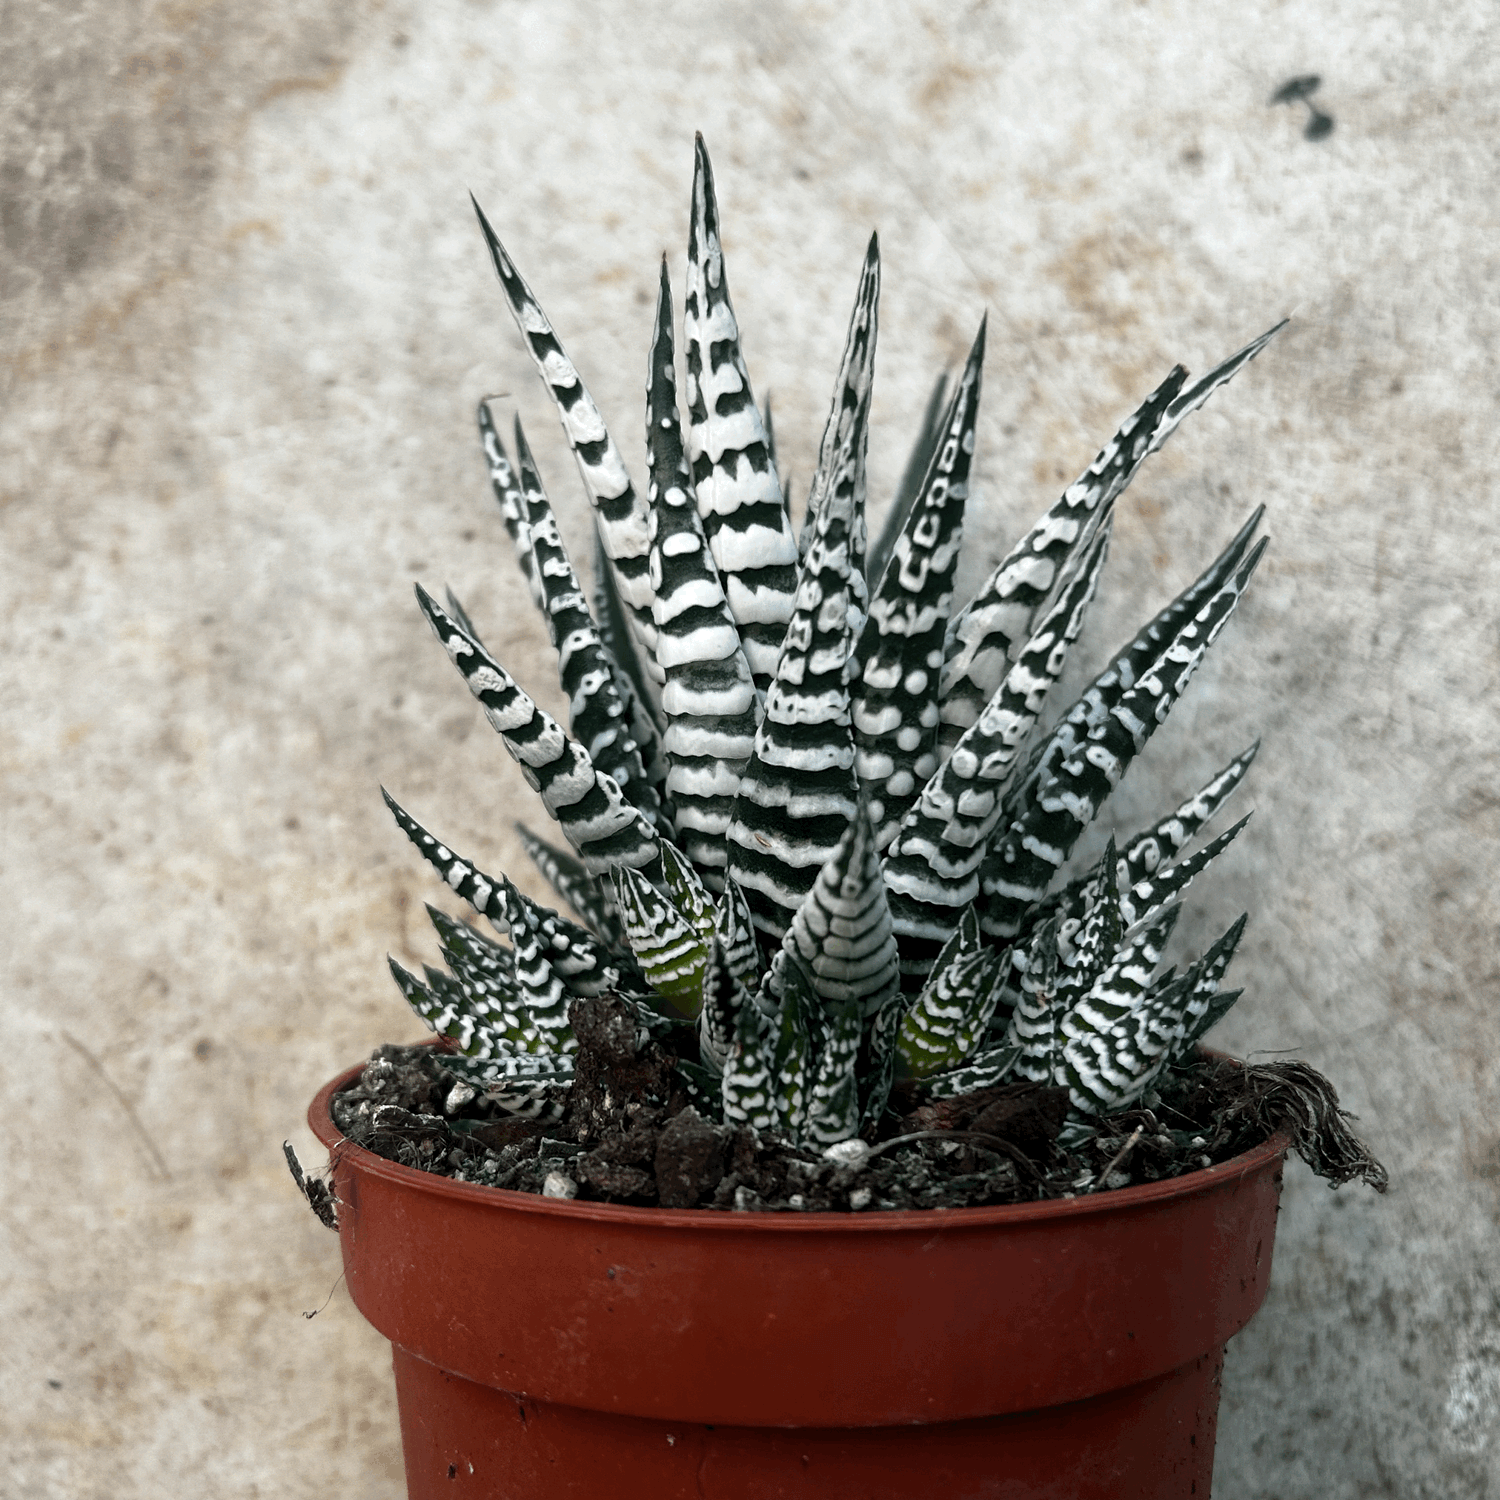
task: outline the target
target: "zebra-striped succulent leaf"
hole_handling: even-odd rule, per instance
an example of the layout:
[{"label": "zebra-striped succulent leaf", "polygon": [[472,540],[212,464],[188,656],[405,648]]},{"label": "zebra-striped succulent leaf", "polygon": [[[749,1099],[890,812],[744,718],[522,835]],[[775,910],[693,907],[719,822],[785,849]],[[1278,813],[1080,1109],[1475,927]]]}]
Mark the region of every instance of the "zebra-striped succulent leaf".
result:
[{"label": "zebra-striped succulent leaf", "polygon": [[715,908],[715,934],[723,949],[725,963],[732,975],[749,990],[758,989],[764,967],[749,905],[737,883],[730,878]]},{"label": "zebra-striped succulent leaf", "polygon": [[393,978],[412,1009],[434,1034],[452,1041],[459,1051],[481,1057],[497,1056],[510,1050],[503,1042],[503,1036],[487,1025],[485,1019],[463,993],[456,980],[447,979],[451,989],[444,994],[431,984],[425,985],[388,954],[387,963]]},{"label": "zebra-striped succulent leaf", "polygon": [[763,984],[763,991],[774,998],[775,1008],[772,1020],[772,1095],[776,1105],[780,1129],[794,1139],[798,1138],[805,1119],[812,1054],[808,1015],[817,1004],[809,979],[802,965],[784,950],[777,954]]},{"label": "zebra-striped succulent leaf", "polygon": [[910,1076],[920,1078],[956,1067],[971,1055],[989,1022],[998,997],[999,975],[1005,955],[982,943],[977,917],[969,907],[939,956],[931,976],[903,1018],[896,1044],[899,1062]]},{"label": "zebra-striped succulent leaf", "polygon": [[863,1013],[858,1000],[849,1000],[823,1009],[815,1029],[815,1051],[801,1139],[815,1145],[827,1146],[855,1136],[861,1121],[857,1061],[863,1034]]},{"label": "zebra-striped succulent leaf", "polygon": [[746,1126],[759,1131],[780,1129],[783,1122],[777,1099],[775,1068],[775,1039],[777,1022],[752,1001],[739,1007],[734,1038],[724,1062],[720,1082],[720,1095],[723,1118],[727,1124]]},{"label": "zebra-striped succulent leaf", "polygon": [[727,856],[724,842],[741,776],[754,745],[757,699],[749,665],[698,510],[683,447],[676,393],[671,294],[664,259],[648,382],[647,458],[650,469],[651,537],[650,569],[658,655],[665,677],[662,698],[668,791],[673,800],[675,823],[685,852],[715,889],[722,887]]},{"label": "zebra-striped succulent leaf", "polygon": [[447,1055],[442,1060],[443,1069],[455,1079],[480,1091],[496,1106],[519,1118],[544,1120],[559,1119],[563,1112],[561,1102],[554,1097],[555,1092],[571,1083],[574,1076],[574,1064],[571,1056],[547,1055],[494,1061]]},{"label": "zebra-striped succulent leaf", "polygon": [[734,1042],[740,1012],[750,1001],[749,992],[732,970],[723,945],[716,935],[711,942],[702,988],[702,1007],[699,1014],[699,1047],[701,1064],[715,1074],[722,1074],[728,1054]]},{"label": "zebra-striped succulent leaf", "polygon": [[862,1018],[876,1014],[892,999],[898,986],[898,951],[868,809],[861,802],[840,841],[795,914],[782,945],[806,966],[817,1001],[829,1011],[854,1003]]},{"label": "zebra-striped succulent leaf", "polygon": [[515,829],[524,849],[540,873],[608,949],[620,953],[625,947],[624,933],[611,895],[601,881],[589,873],[575,857],[539,838],[522,823],[516,822]]},{"label": "zebra-striped succulent leaf", "polygon": [[942,435],[944,414],[947,409],[949,373],[945,371],[936,380],[924,411],[916,442],[912,449],[894,498],[882,523],[880,534],[870,550],[868,558],[868,577],[880,580],[917,497]]},{"label": "zebra-striped succulent leaf", "polygon": [[570,846],[556,847],[517,825],[523,848],[579,921],[557,914],[452,852],[387,797],[398,823],[445,882],[509,939],[499,944],[437,911],[432,916],[449,972],[391,970],[414,1011],[462,1051],[450,1069],[522,1114],[551,1110],[573,1067],[569,1004],[613,990],[635,1009],[642,1032],[672,1053],[689,1096],[712,1117],[822,1145],[878,1128],[894,1082],[940,1098],[1024,1078],[1068,1088],[1074,1140],[1101,1114],[1137,1101],[1193,1047],[1238,993],[1219,990],[1244,920],[1180,974],[1160,971],[1187,886],[1236,839],[1244,820],[1195,851],[1190,846],[1246,775],[1254,745],[1173,811],[1078,872],[1072,852],[1230,619],[1263,551],[1257,511],[1213,564],[1123,646],[1072,705],[1049,705],[1100,582],[1119,497],[1184,418],[1261,351],[1275,328],[1194,382],[1177,366],[959,609],[953,596],[971,483],[985,461],[980,413],[985,324],[957,381],[937,381],[879,536],[866,557],[866,476],[880,279],[878,241],[870,239],[819,448],[798,538],[768,405],[757,407],[725,272],[725,248],[712,169],[702,138],[696,143],[681,331],[664,259],[647,368],[645,487],[640,487],[540,304],[481,211],[478,224],[505,297],[570,442],[593,516],[599,555],[591,609],[518,420],[509,454],[488,401],[477,410],[486,473],[530,594],[545,615],[569,712],[565,730],[487,653],[462,606],[416,591],[424,615]]},{"label": "zebra-striped succulent leaf", "polygon": [[1068,1088],[1072,1107],[1077,1116],[1092,1117],[1129,1106],[1147,1091],[1168,1064],[1190,1046],[1195,1024],[1207,1013],[1245,925],[1243,917],[1185,973],[1140,1000],[1105,1029],[1075,1024],[1074,1034],[1064,1039],[1053,1073],[1053,1081]]},{"label": "zebra-striped succulent leaf", "polygon": [[951,609],[975,439],[985,337],[983,322],[941,427],[930,464],[879,581],[855,650],[859,672],[852,691],[858,777],[871,805],[878,849],[885,849],[938,766],[937,741],[944,634]]},{"label": "zebra-striped succulent leaf", "polygon": [[627,940],[647,981],[681,1016],[694,1017],[700,1010],[712,928],[706,938],[702,925],[683,913],[669,894],[655,888],[640,874],[626,865],[615,871],[615,899]]},{"label": "zebra-striped succulent leaf", "polygon": [[595,768],[586,750],[562,731],[561,726],[526,695],[473,637],[466,632],[418,584],[417,596],[430,624],[514,758],[591,873],[599,873],[624,863],[636,868],[657,866],[659,851],[655,832],[641,812],[627,801],[613,778]]},{"label": "zebra-striped succulent leaf", "polygon": [[754,400],[727,285],[713,172],[701,135],[697,138],[684,315],[691,474],[699,513],[757,688],[764,693],[773,677],[796,592],[798,549],[783,499],[767,434]]}]

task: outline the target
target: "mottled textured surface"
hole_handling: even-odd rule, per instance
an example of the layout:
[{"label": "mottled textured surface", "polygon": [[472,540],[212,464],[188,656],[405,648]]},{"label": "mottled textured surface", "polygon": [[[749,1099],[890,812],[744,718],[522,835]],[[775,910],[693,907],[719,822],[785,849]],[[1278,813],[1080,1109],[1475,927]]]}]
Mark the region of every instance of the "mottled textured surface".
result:
[{"label": "mottled textured surface", "polygon": [[[959,366],[982,311],[991,321],[960,598],[1179,358],[1200,372],[1287,312],[1292,326],[1149,463],[1121,504],[1099,604],[1075,654],[1080,674],[1201,569],[1261,501],[1274,542],[1234,623],[1117,798],[1119,832],[1143,826],[1264,732],[1240,805],[1258,815],[1195,892],[1173,944],[1198,949],[1243,908],[1254,913],[1232,976],[1248,992],[1220,1036],[1234,1050],[1294,1049],[1337,1080],[1393,1176],[1387,1200],[1290,1171],[1270,1301],[1228,1353],[1215,1492],[1223,1500],[1382,1496],[1464,1500],[1500,1493],[1500,956],[1500,529],[1494,488],[1500,221],[1492,167],[1500,67],[1490,6],[1086,3],[1058,21],[1013,5],[743,5],[456,3],[350,11],[310,0],[196,5],[80,3],[10,9],[0,50],[0,335],[3,339],[3,1013],[6,1209],[0,1233],[0,1494],[38,1496],[401,1494],[388,1354],[341,1292],[309,1323],[337,1274],[335,1242],[298,1201],[279,1152],[319,1082],[381,1041],[413,1035],[383,958],[435,959],[421,904],[437,887],[379,802],[379,781],[431,829],[538,894],[508,820],[534,802],[411,603],[410,579],[455,586],[490,648],[529,686],[549,681],[549,654],[489,488],[472,412],[486,393],[518,400],[572,555],[591,556],[582,493],[466,206],[472,187],[543,304],[643,483],[642,402],[660,251],[682,287],[695,127],[712,146],[736,311],[756,394],[773,393],[779,470],[806,493],[868,232],[879,227],[885,285],[868,466],[877,523],[941,365]],[[1285,78],[1310,71],[1336,130],[1309,142],[1304,106],[1266,103]]]}]

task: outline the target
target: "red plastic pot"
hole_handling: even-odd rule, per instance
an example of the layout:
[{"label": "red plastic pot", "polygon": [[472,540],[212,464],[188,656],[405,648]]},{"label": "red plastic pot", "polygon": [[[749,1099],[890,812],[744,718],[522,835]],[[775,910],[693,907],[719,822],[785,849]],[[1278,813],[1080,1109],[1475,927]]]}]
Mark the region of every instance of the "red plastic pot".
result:
[{"label": "red plastic pot", "polygon": [[312,1103],[308,1122],[330,1150],[348,1288],[361,1313],[393,1344],[409,1497],[606,1500],[929,1497],[1048,1497],[1089,1500],[1209,1496],[1223,1347],[1261,1305],[1268,1283],[1286,1137],[1186,1178],[1056,1202],[947,1211],[806,1215],[654,1210],[543,1198],[456,1182],[389,1162],[347,1141],[331,1121],[330,1096],[359,1076],[358,1067],[329,1082]]}]

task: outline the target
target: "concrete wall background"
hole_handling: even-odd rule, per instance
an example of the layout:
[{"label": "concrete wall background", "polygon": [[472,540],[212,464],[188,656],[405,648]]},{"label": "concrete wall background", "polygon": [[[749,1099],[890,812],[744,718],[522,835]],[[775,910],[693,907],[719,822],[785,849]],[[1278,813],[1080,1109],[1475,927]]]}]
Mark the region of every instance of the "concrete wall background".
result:
[{"label": "concrete wall background", "polygon": [[[531,797],[425,630],[408,588],[451,582],[522,681],[548,685],[552,670],[485,487],[470,422],[478,395],[512,393],[579,546],[588,527],[570,463],[487,268],[463,195],[472,187],[527,273],[639,472],[641,392],[657,255],[682,272],[693,129],[715,152],[732,282],[757,389],[774,391],[780,446],[806,485],[865,237],[878,226],[886,259],[872,492],[889,493],[931,376],[992,318],[971,583],[1177,358],[1199,370],[1290,311],[1292,327],[1152,463],[1122,504],[1110,577],[1087,642],[1095,658],[1196,570],[1262,500],[1274,545],[1238,620],[1119,799],[1119,825],[1134,826],[1263,732],[1247,801],[1259,814],[1182,924],[1189,941],[1253,912],[1237,973],[1250,991],[1221,1034],[1232,1051],[1293,1050],[1333,1077],[1393,1175],[1391,1194],[1330,1193],[1292,1167],[1268,1306],[1229,1351],[1215,1488],[1224,1500],[1500,1495],[1500,1147],[1497,437],[1497,46],[1490,6],[1084,3],[1048,20],[1017,4],[633,4],[527,0],[348,7],[77,1],[7,9],[0,62],[0,284],[3,288],[3,922],[0,1494],[5,1496],[400,1495],[399,1452],[385,1346],[335,1290],[335,1242],[298,1206],[279,1155],[319,1082],[381,1041],[413,1034],[382,961],[432,956],[420,905],[436,892],[379,805],[377,782],[492,867],[523,870],[508,822]],[[1316,70],[1337,130],[1316,144],[1267,96],[1286,76]]]}]

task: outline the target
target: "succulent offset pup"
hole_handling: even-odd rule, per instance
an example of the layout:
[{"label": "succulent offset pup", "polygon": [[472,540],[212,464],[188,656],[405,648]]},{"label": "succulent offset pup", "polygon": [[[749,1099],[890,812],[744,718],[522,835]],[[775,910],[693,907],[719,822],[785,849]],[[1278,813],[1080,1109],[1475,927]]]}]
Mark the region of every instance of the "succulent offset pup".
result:
[{"label": "succulent offset pup", "polygon": [[1021,1078],[1067,1088],[1066,1145],[1087,1141],[1101,1116],[1138,1104],[1236,1000],[1220,986],[1246,923],[1243,917],[1182,972],[1157,972],[1187,885],[1237,836],[1244,819],[1190,855],[1183,851],[1238,787],[1257,750],[1252,745],[1173,811],[1060,883],[1077,842],[1226,625],[1264,550],[1257,511],[1200,578],[1148,622],[1048,729],[1041,720],[1105,565],[1114,504],[1147,456],[1270,341],[1274,328],[1193,384],[1175,367],[961,609],[953,600],[982,380],[984,325],[951,395],[939,381],[900,490],[875,545],[867,547],[865,466],[881,266],[872,236],[801,527],[793,527],[769,417],[754,402],[727,286],[712,171],[698,139],[684,312],[686,427],[679,408],[672,296],[663,260],[647,386],[647,491],[638,491],[579,374],[481,211],[478,218],[514,318],[558,409],[598,523],[597,585],[591,612],[518,420],[509,453],[484,403],[478,419],[494,493],[556,650],[570,721],[566,731],[486,651],[459,602],[416,591],[430,624],[562,833],[566,850],[521,829],[527,851],[579,921],[542,907],[442,844],[386,795],[398,823],[446,882],[510,939],[508,947],[432,910],[449,973],[390,968],[415,1013],[456,1048],[443,1067],[518,1115],[548,1114],[575,1067],[570,1003],[612,992],[669,1052],[702,1113],[825,1148],[875,1130],[900,1078],[941,1099]]}]

